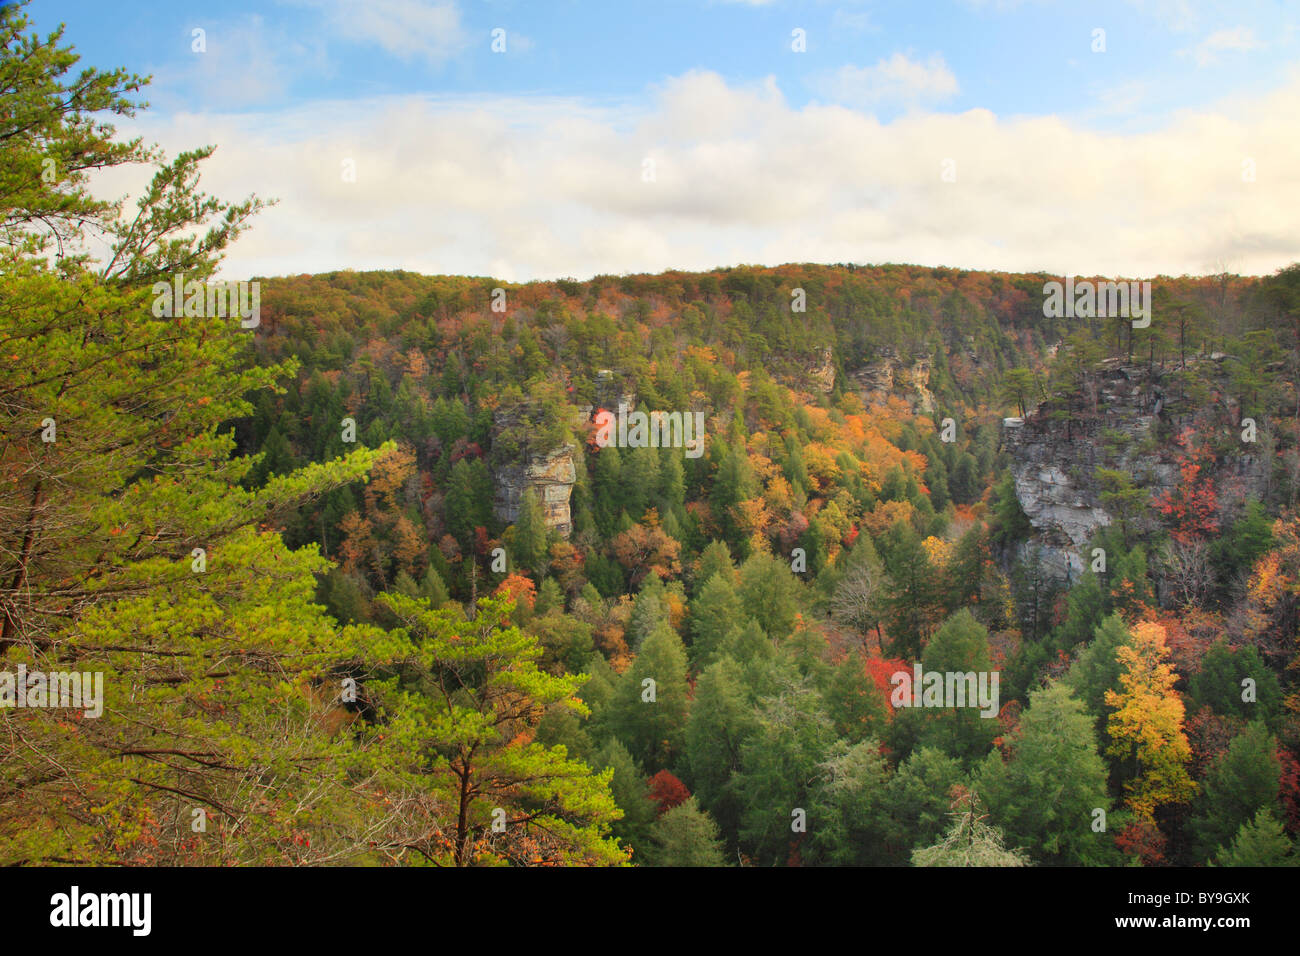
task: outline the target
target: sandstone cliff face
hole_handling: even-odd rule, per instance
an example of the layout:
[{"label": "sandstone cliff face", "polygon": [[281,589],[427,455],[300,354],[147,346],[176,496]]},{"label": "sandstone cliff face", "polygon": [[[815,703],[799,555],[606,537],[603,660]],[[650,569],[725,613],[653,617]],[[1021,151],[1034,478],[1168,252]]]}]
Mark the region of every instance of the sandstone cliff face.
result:
[{"label": "sandstone cliff face", "polygon": [[813,387],[824,394],[828,394],[833,390],[835,381],[835,372],[832,349],[828,347],[819,351],[816,361],[812,363],[808,370],[808,376]]},{"label": "sandstone cliff face", "polygon": [[935,399],[928,387],[931,373],[931,361],[929,357],[920,357],[909,363],[902,360],[896,351],[890,348],[881,349],[877,359],[849,373],[849,377],[865,402],[869,404],[883,404],[891,394],[900,396],[908,402],[915,414],[932,414],[935,409]]},{"label": "sandstone cliff face", "polygon": [[[1205,410],[1179,398],[1161,371],[1112,361],[1103,364],[1096,374],[1095,407],[1091,396],[1077,395],[1064,415],[1050,416],[1040,409],[1024,419],[1011,418],[1003,420],[1002,441],[1009,453],[1017,497],[1035,532],[1031,545],[1041,546],[1045,571],[1061,579],[1075,580],[1090,557],[1085,547],[1096,532],[1116,519],[1103,505],[1096,470],[1102,468],[1130,474],[1135,485],[1154,495],[1174,487],[1181,479],[1174,437],[1196,420],[1204,427]],[[1266,463],[1249,449],[1218,463],[1215,474],[1216,481],[1232,477],[1246,495],[1259,494],[1266,480]]]},{"label": "sandstone cliff face", "polygon": [[556,529],[566,538],[572,531],[570,500],[573,485],[576,479],[576,472],[573,456],[574,446],[566,445],[546,455],[533,457],[525,464],[513,464],[496,469],[494,511],[501,520],[512,523],[517,519],[521,501],[526,490],[533,489],[542,504],[547,526]]}]

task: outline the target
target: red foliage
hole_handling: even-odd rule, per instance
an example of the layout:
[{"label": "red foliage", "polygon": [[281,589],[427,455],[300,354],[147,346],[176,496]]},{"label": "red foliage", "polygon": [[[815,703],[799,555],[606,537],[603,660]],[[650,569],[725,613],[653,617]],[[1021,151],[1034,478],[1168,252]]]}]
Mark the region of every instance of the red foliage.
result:
[{"label": "red foliage", "polygon": [[500,584],[494,593],[498,595],[507,594],[517,606],[524,607],[531,611],[535,604],[535,585],[529,578],[517,573],[511,573]]},{"label": "red foliage", "polygon": [[897,672],[902,671],[912,674],[912,666],[902,659],[872,656],[867,658],[864,663],[865,674],[887,698],[894,688],[889,679]]},{"label": "red foliage", "polygon": [[1165,848],[1167,840],[1155,825],[1146,821],[1135,821],[1126,826],[1115,838],[1116,844],[1122,852],[1137,856],[1143,866],[1163,865]]},{"label": "red foliage", "polygon": [[1186,733],[1192,749],[1193,760],[1190,769],[1194,776],[1201,778],[1214,760],[1224,753],[1234,737],[1241,732],[1243,721],[1239,718],[1217,715],[1208,707],[1204,707],[1186,720]]},{"label": "red foliage", "polygon": [[1293,835],[1300,831],[1300,760],[1289,750],[1279,747],[1278,756],[1281,763],[1280,792],[1280,800],[1284,809],[1284,824],[1287,831]]},{"label": "red foliage", "polygon": [[1172,536],[1181,543],[1189,543],[1201,537],[1212,534],[1218,529],[1217,511],[1218,507],[1217,494],[1208,468],[1213,464],[1213,455],[1205,444],[1193,445],[1194,434],[1189,429],[1180,436],[1179,443],[1187,449],[1180,458],[1181,481],[1178,486],[1152,499],[1152,506],[1170,520]]},{"label": "red foliage", "polygon": [[648,783],[651,797],[658,805],[657,815],[661,815],[667,811],[685,802],[691,796],[690,792],[678,778],[667,770],[661,770],[649,779]]}]

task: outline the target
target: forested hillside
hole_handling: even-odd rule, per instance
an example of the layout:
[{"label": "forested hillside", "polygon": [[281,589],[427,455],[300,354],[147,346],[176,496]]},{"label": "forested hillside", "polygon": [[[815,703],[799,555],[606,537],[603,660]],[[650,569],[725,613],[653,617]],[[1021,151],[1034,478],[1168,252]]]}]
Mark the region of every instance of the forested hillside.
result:
[{"label": "forested hillside", "polygon": [[[263,394],[237,430],[243,450],[264,454],[251,482],[363,445],[398,444],[375,467],[381,481],[338,489],[284,525],[291,544],[318,543],[336,566],[321,579],[320,598],[338,620],[394,625],[379,596],[392,591],[442,607],[492,591],[512,598],[514,623],[539,639],[547,671],[582,674],[589,719],[548,714],[537,737],[613,774],[613,794],[625,816],[612,829],[637,862],[900,863],[987,814],[989,839],[1033,863],[1205,862],[1277,824],[1295,830],[1295,715],[1285,703],[1293,677],[1296,499],[1295,269],[1263,281],[1229,275],[1156,280],[1155,318],[1146,330],[1112,318],[1045,319],[1042,276],[972,273],[946,269],[802,265],[509,285],[486,279],[345,273],[268,281],[256,346],[259,365],[299,356],[304,366],[279,399]],[[1142,452],[1180,477],[1157,494],[1118,469],[1090,476],[1113,519],[1082,552],[1105,549],[1107,570],[1069,581],[1047,567],[1011,477],[1017,445],[1004,442],[1002,416],[1027,414],[1059,458],[1097,433],[1068,434],[1103,418],[1096,383],[1116,367],[1163,397]],[[996,721],[954,709],[926,712],[890,707],[890,676],[920,660],[925,671],[1001,671],[1001,706]],[[599,446],[594,416],[618,407],[704,412],[705,449]],[[1230,464],[1255,448],[1236,437],[1243,418],[1254,419],[1267,452],[1262,486],[1237,481]],[[1248,795],[1225,776],[1231,761],[1252,761]],[[565,482],[519,465],[573,462]],[[515,485],[516,513],[500,507],[504,485]],[[548,486],[568,502],[559,512],[542,501]],[[1243,677],[1255,681],[1256,701],[1242,702]]]}]

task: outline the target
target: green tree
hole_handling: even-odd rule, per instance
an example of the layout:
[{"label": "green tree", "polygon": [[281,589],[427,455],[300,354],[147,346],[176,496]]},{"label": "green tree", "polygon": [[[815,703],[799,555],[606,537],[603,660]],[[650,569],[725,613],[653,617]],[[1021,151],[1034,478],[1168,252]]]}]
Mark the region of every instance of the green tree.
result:
[{"label": "green tree", "polygon": [[518,515],[513,526],[513,535],[511,539],[511,551],[516,567],[538,576],[544,571],[548,557],[548,530],[543,509],[535,490],[530,487],[525,490],[521,498]]},{"label": "green tree", "polygon": [[867,674],[862,656],[854,649],[832,670],[824,692],[828,713],[833,722],[837,735],[852,744],[880,736],[884,732],[889,719],[889,708],[883,695]]},{"label": "green tree", "polygon": [[658,626],[645,638],[633,663],[619,678],[611,705],[611,717],[616,734],[626,743],[630,752],[651,773],[668,766],[681,749],[688,711],[687,665],[686,652],[678,635],[665,623]]},{"label": "green tree", "polygon": [[[952,616],[937,630],[922,656],[923,673],[953,674],[975,674],[977,688],[982,684],[990,691],[990,705],[997,706],[1001,701],[992,699],[994,673],[992,669],[987,630],[964,608]],[[925,709],[920,743],[938,747],[967,764],[985,753],[1001,729],[995,713],[986,713],[978,699],[966,699],[962,706]],[[919,699],[922,688],[913,688],[913,696]]]},{"label": "green tree", "polygon": [[1293,844],[1287,837],[1282,825],[1268,808],[1261,808],[1252,820],[1241,825],[1230,847],[1221,850],[1210,865],[1237,867],[1289,866],[1300,865],[1295,854]]},{"label": "green tree", "polygon": [[1095,719],[1099,741],[1104,745],[1111,741],[1106,726],[1115,708],[1106,701],[1108,693],[1116,693],[1121,689],[1120,678],[1124,669],[1118,657],[1119,648],[1131,643],[1131,634],[1119,615],[1113,614],[1104,619],[1093,633],[1092,641],[1081,651],[1064,678],[1065,683]]},{"label": "green tree", "polygon": [[[1198,707],[1209,707],[1217,714],[1240,717],[1247,720],[1260,719],[1270,726],[1280,711],[1282,695],[1277,678],[1265,664],[1257,648],[1248,644],[1233,651],[1224,637],[1214,642],[1201,660],[1201,669],[1190,679],[1190,696]],[[1253,683],[1253,695],[1247,695],[1247,680]]]},{"label": "green tree", "polygon": [[799,610],[800,583],[791,571],[790,566],[768,553],[758,552],[746,560],[740,569],[740,596],[744,613],[754,618],[766,634],[780,642],[792,633]]},{"label": "green tree", "polygon": [[[315,548],[291,551],[269,527],[307,502],[365,477],[380,452],[368,450],[269,479],[256,491],[244,483],[258,459],[234,457],[235,441],[226,424],[252,414],[252,396],[296,375],[297,362],[247,368],[248,331],[236,317],[167,309],[152,286],[182,277],[196,302],[222,254],[264,204],[254,197],[231,205],[198,191],[199,168],[211,147],[172,158],[115,137],[112,118],[132,115],[142,81],[121,71],[68,73],[78,60],[58,31],[30,36],[23,4],[0,7],[0,300],[6,371],[0,386],[0,610],[0,670],[101,673],[100,716],[73,720],[63,708],[5,709],[0,720],[0,862],[36,864],[70,860],[85,864],[374,862],[409,844],[425,815],[398,793],[390,811],[374,796],[386,777],[379,744],[367,754],[321,728],[348,715],[339,695],[340,669],[367,656],[368,633],[336,625],[314,598],[328,565]],[[155,163],[131,214],[90,194],[89,172]],[[203,809],[216,840],[192,841],[190,828],[170,824]],[[94,241],[107,248],[102,261],[80,252]]]},{"label": "green tree", "polygon": [[734,840],[739,826],[740,806],[734,788],[733,776],[741,769],[742,746],[757,727],[757,718],[746,687],[740,666],[730,657],[724,656],[704,669],[698,678],[685,732],[685,759],[689,778],[699,802],[719,824],[729,840]]},{"label": "green tree", "polygon": [[964,776],[960,763],[935,747],[921,747],[910,754],[900,765],[887,785],[883,806],[895,829],[889,839],[893,847],[905,850],[904,860],[909,859],[911,850],[934,844],[951,825],[950,813],[953,800],[953,788],[961,784]]},{"label": "green tree", "polygon": [[714,574],[720,573],[733,584],[738,584],[739,580],[730,551],[725,542],[713,540],[702,551],[697,567],[692,579],[696,588],[701,587],[711,579]]},{"label": "green tree", "polygon": [[647,865],[663,867],[725,867],[722,844],[716,823],[699,806],[693,795],[682,803],[666,811],[654,824],[647,853]]},{"label": "green tree", "polygon": [[886,847],[888,824],[883,811],[889,769],[877,741],[871,740],[853,744],[840,740],[831,745],[826,757],[818,766],[819,775],[810,797],[810,845],[806,858],[809,862],[836,865],[877,865],[889,862]]},{"label": "green tree", "polygon": [[1010,845],[1027,851],[1036,862],[1075,865],[1095,865],[1109,863],[1113,844],[1107,834],[1092,831],[1096,808],[1108,813],[1111,808],[1107,788],[1107,768],[1098,753],[1093,722],[1065,685],[1055,682],[1031,694],[1029,706],[1006,746],[1011,756],[1004,762],[999,754],[990,754],[982,767],[976,787],[988,806],[991,819],[1007,834]]},{"label": "green tree", "polygon": [[623,816],[612,824],[612,833],[625,846],[633,847],[632,862],[639,864],[644,862],[641,858],[650,845],[650,835],[656,818],[655,807],[642,770],[624,745],[616,738],[611,738],[594,754],[591,762],[593,769],[613,771],[610,780],[610,791]]},{"label": "green tree", "polygon": [[1203,860],[1229,845],[1241,827],[1251,822],[1260,810],[1274,808],[1279,794],[1281,766],[1277,754],[1276,742],[1261,722],[1251,722],[1210,766],[1195,806],[1190,828],[1195,838],[1198,856]]},{"label": "green tree", "polygon": [[742,617],[742,606],[737,588],[721,573],[715,573],[702,587],[690,605],[689,629],[692,639],[690,651],[692,665],[695,670],[702,670],[721,655],[725,638]]},{"label": "green tree", "polygon": [[[806,836],[793,828],[797,823],[796,811],[807,812],[813,788],[820,776],[819,767],[834,740],[834,731],[820,695],[808,684],[786,677],[779,695],[760,699],[756,729],[743,744],[741,758],[742,768],[734,783],[742,808],[739,845],[761,865],[783,864]],[[810,820],[809,830],[817,824]]]},{"label": "green tree", "polygon": [[893,587],[883,600],[886,625],[891,639],[890,653],[896,656],[917,657],[938,613],[939,580],[917,533],[908,525],[899,522],[885,534],[883,551],[884,566]]},{"label": "green tree", "polygon": [[[581,715],[589,709],[576,695],[582,677],[549,675],[536,666],[542,652],[537,639],[508,624],[513,607],[507,598],[481,598],[473,622],[457,607],[432,610],[424,602],[390,592],[378,598],[403,624],[389,634],[386,651],[403,665],[398,675],[380,684],[379,693],[395,714],[388,726],[375,731],[394,735],[410,756],[409,771],[444,795],[452,810],[444,830],[447,862],[460,867],[497,861],[515,863],[614,864],[625,859],[608,830],[621,813],[609,789],[610,770],[594,776],[587,765],[569,758],[564,748],[519,742],[521,735],[532,734],[548,708],[559,705]],[[504,819],[504,832],[492,825]]]},{"label": "green tree", "polygon": [[976,802],[972,799],[966,806],[952,814],[953,823],[942,839],[934,845],[914,850],[911,858],[913,866],[970,867],[1019,867],[1029,865],[1029,861],[1022,851],[1006,849],[1001,831],[987,823],[985,815],[980,813]]}]

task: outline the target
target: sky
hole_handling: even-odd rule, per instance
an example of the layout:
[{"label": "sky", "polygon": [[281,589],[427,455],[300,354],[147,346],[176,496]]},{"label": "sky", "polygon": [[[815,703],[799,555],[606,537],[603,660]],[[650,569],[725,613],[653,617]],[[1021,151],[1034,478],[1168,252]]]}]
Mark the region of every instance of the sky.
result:
[{"label": "sky", "polygon": [[[274,276],[350,268],[489,276],[508,281],[794,262],[915,263],[963,268],[1137,277],[1229,271],[1264,275],[1300,258],[1300,3],[1295,0],[963,0],[898,2],[839,0],[304,0],[177,2],[36,0],[27,10],[41,32],[61,23],[84,64],[150,74],[149,109],[117,126],[173,153],[205,144],[218,147],[203,169],[203,188],[226,200],[254,194],[277,201],[228,252],[222,277]],[[114,170],[98,185],[108,196],[137,196],[148,171]]]}]

